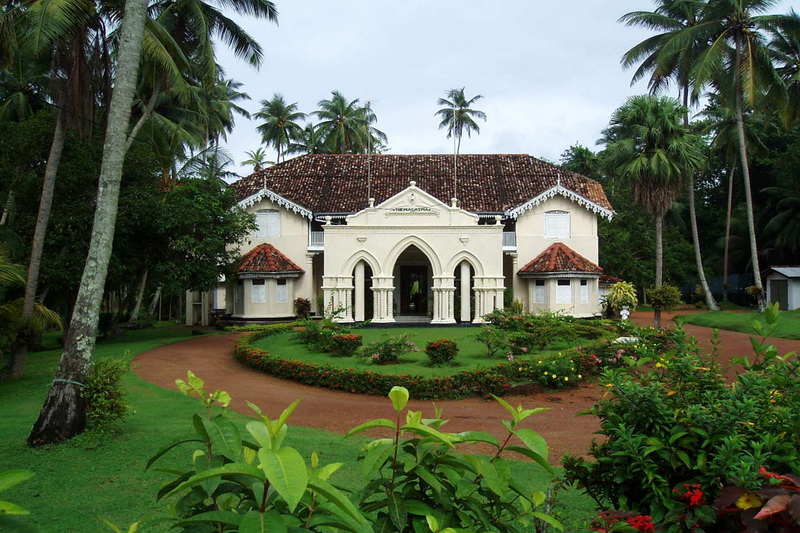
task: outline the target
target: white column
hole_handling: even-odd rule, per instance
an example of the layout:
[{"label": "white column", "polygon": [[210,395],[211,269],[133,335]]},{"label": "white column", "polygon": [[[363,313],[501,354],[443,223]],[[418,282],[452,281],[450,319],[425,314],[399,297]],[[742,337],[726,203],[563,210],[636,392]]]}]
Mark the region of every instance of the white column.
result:
[{"label": "white column", "polygon": [[462,322],[469,322],[470,312],[470,268],[469,263],[463,261],[460,266],[460,281],[461,285],[460,292],[460,316]]},{"label": "white column", "polygon": [[361,322],[365,320],[365,303],[364,280],[365,270],[363,261],[359,261],[355,267],[354,280],[355,288],[354,286],[355,296],[355,314],[354,318],[356,322]]},{"label": "white column", "polygon": [[483,303],[484,297],[483,288],[476,288],[474,292],[475,307],[474,318],[473,323],[483,323],[482,317],[484,313],[482,313],[484,302]]},{"label": "white column", "polygon": [[523,289],[520,289],[519,285],[520,281],[517,273],[519,269],[519,255],[515,253],[510,254],[512,263],[511,274],[511,280],[510,280],[512,292],[512,301],[518,298],[522,301],[524,301]]}]

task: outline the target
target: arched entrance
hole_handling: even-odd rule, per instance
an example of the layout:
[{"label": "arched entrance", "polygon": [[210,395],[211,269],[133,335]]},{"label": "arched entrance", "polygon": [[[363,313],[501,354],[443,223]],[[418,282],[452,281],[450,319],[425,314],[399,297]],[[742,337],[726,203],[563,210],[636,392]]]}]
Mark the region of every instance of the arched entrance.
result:
[{"label": "arched entrance", "polygon": [[353,279],[354,287],[351,305],[353,310],[355,322],[359,322],[374,319],[374,309],[372,293],[373,279],[373,270],[366,261],[362,260],[355,265],[353,272]]},{"label": "arched entrance", "polygon": [[421,321],[426,320],[433,314],[432,289],[432,267],[429,259],[418,247],[412,244],[405,249],[398,257],[393,268],[393,273],[395,288],[394,300],[395,310],[395,315],[400,321],[404,318],[410,321]]},{"label": "arched entrance", "polygon": [[453,273],[455,288],[455,298],[454,313],[455,317],[458,322],[472,322],[475,308],[474,301],[474,282],[475,270],[469,262],[464,259],[455,269]]}]

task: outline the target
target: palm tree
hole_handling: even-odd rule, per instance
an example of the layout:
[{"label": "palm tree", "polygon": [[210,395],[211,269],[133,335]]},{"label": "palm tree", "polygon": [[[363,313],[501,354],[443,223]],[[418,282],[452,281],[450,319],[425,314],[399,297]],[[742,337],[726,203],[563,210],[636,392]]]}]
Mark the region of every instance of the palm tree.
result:
[{"label": "palm tree", "polygon": [[289,145],[286,154],[321,154],[328,153],[325,146],[325,138],[320,128],[310,122],[301,130]]},{"label": "palm tree", "polygon": [[302,129],[298,121],[305,118],[306,114],[298,111],[297,103],[287,104],[282,95],[276,93],[271,100],[261,100],[262,109],[253,116],[265,122],[257,127],[262,136],[262,141],[267,145],[274,146],[277,152],[276,162],[280,163],[285,158],[285,154],[292,139],[296,137]]},{"label": "palm tree", "polygon": [[757,246],[744,119],[745,106],[753,107],[759,96],[768,92],[782,91],[783,83],[775,68],[765,38],[777,27],[796,28],[800,22],[794,12],[787,15],[761,15],[775,4],[775,0],[709,0],[703,8],[699,22],[694,26],[680,30],[663,50],[665,59],[679,50],[695,45],[699,46],[699,52],[693,63],[690,75],[695,95],[700,94],[704,86],[716,78],[726,76],[730,81],[733,91],[733,107],[739,147],[739,164],[743,175],[748,224],[750,233],[751,259],[758,296],[758,308],[763,311],[766,307],[765,293],[761,279]]},{"label": "palm tree", "polygon": [[[630,12],[619,19],[628,26],[639,26],[662,32],[636,45],[623,56],[622,65],[628,67],[641,63],[633,77],[632,84],[650,73],[648,86],[652,94],[656,94],[668,88],[673,79],[679,86],[686,109],[683,121],[685,128],[689,125],[688,109],[690,92],[690,75],[691,67],[699,51],[698,43],[690,43],[685,49],[673,48],[671,54],[667,54],[663,51],[676,33],[684,29],[696,26],[705,1],[701,0],[661,0],[657,9],[653,12]],[[707,306],[711,310],[718,311],[719,307],[713,296],[708,285],[702,260],[697,222],[694,183],[694,175],[687,175],[686,179],[689,196],[689,209],[691,230],[694,247],[696,268]]]},{"label": "palm tree", "polygon": [[366,153],[375,139],[371,136],[373,132],[378,132],[385,140],[385,135],[378,130],[374,130],[369,126],[377,119],[369,107],[361,106],[359,98],[349,101],[338,91],[332,91],[331,99],[324,99],[318,102],[319,109],[312,113],[320,119],[317,128],[324,139],[323,146],[328,153]]},{"label": "palm tree", "polygon": [[135,94],[147,8],[147,0],[126,0],[118,57],[114,79],[114,92],[111,100],[100,173],[96,208],[88,255],[59,367],[39,416],[28,438],[28,444],[33,446],[51,443],[72,437],[84,430],[86,422],[85,406],[80,400],[80,384],[84,382],[91,365],[101,302],[113,243],[123,162],[128,143],[130,114]]},{"label": "palm tree", "polygon": [[266,153],[260,146],[257,149],[244,152],[247,157],[248,158],[240,162],[241,165],[253,165],[253,172],[258,172],[265,166],[275,163],[266,160]]},{"label": "palm tree", "polygon": [[461,140],[465,131],[470,138],[473,131],[478,135],[481,131],[475,119],[481,119],[486,121],[486,114],[470,107],[483,96],[479,94],[468,100],[464,93],[465,87],[447,91],[447,98],[440,98],[437,103],[443,107],[434,114],[441,118],[439,129],[447,128],[447,138],[453,138],[454,144],[454,186],[453,197],[457,199],[457,157],[460,152]]},{"label": "palm tree", "polygon": [[781,101],[781,109],[785,124],[788,129],[800,113],[800,30],[796,27],[785,27],[778,24],[774,29],[773,37],[770,43],[770,47],[777,70],[785,85],[785,93],[777,95]]},{"label": "palm tree", "polygon": [[[680,121],[685,110],[676,99],[650,95],[632,96],[613,114],[608,128],[604,131],[601,141],[606,147],[603,156],[603,163],[609,175],[631,186],[635,200],[655,219],[656,239],[656,258],[655,287],[660,288],[663,283],[663,219],[683,184],[684,177],[701,166],[705,160],[699,137],[688,133]],[[660,311],[655,311],[655,326],[660,328]]]}]

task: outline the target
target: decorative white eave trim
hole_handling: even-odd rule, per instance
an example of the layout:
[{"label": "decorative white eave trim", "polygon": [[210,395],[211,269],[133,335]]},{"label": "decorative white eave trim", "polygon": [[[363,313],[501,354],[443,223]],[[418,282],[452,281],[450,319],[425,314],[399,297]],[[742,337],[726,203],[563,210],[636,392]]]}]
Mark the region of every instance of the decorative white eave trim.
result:
[{"label": "decorative white eave trim", "polygon": [[250,207],[256,204],[265,198],[275,203],[280,206],[309,219],[313,219],[313,213],[307,209],[268,189],[265,188],[237,203],[238,206],[244,208]]},{"label": "decorative white eave trim", "polygon": [[592,201],[564,187],[560,183],[549,189],[525,203],[507,211],[506,216],[515,219],[534,207],[555,196],[560,195],[569,199],[575,202],[596,214],[611,220],[615,214],[614,211],[607,209]]}]

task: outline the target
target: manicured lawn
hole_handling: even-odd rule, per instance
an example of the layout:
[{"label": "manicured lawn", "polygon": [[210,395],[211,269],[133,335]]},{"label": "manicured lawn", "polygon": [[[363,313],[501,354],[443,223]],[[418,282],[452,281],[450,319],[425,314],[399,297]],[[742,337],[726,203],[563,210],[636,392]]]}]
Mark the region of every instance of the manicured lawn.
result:
[{"label": "manicured lawn", "polygon": [[[371,371],[388,374],[398,374],[419,375],[427,378],[450,375],[463,371],[492,366],[498,363],[506,361],[505,355],[496,355],[493,359],[487,355],[486,346],[474,339],[480,330],[476,328],[420,328],[392,329],[360,329],[352,331],[363,336],[363,344],[367,346],[374,341],[379,341],[389,335],[398,336],[406,333],[419,350],[402,356],[398,364],[385,365],[371,364],[366,357],[336,357],[331,354],[315,352],[295,338],[294,333],[288,332],[267,337],[254,342],[254,346],[268,351],[283,358],[342,368],[351,368],[364,371]],[[455,366],[431,367],[427,356],[424,351],[428,342],[443,338],[453,339],[460,346]],[[544,350],[520,359],[537,358],[573,348],[578,345],[575,341],[561,341],[552,343]]]},{"label": "manicured lawn", "polygon": [[[23,506],[33,513],[28,517],[0,518],[0,531],[27,532],[77,533],[108,531],[99,519],[106,518],[126,529],[131,522],[165,515],[165,504],[154,501],[158,488],[168,477],[157,472],[145,472],[144,467],[150,456],[169,443],[192,435],[191,415],[201,411],[199,403],[176,392],[155,387],[130,373],[124,378],[131,413],[115,432],[82,436],[69,443],[42,449],[28,449],[25,440],[45,397],[60,355],[59,351],[31,353],[25,378],[11,383],[0,382],[0,470],[23,468],[36,472],[35,478],[2,493],[1,498]],[[292,426],[286,441],[308,459],[312,451],[317,451],[323,463],[343,461],[348,465],[338,472],[334,480],[346,487],[357,488],[364,485],[354,461],[364,441],[314,429]],[[130,357],[154,347],[188,338],[191,330],[185,328],[139,330],[98,346],[96,358]],[[566,531],[585,531],[583,524],[593,513],[591,500],[573,491],[562,493],[556,511],[566,523]],[[513,468],[523,470],[532,490],[545,490],[550,478],[544,471],[528,462],[515,462]],[[160,466],[181,467],[189,464],[191,447],[163,458]],[[232,412],[232,416],[241,426],[250,418]]]},{"label": "manicured lawn", "polygon": [[[676,317],[680,320],[692,324],[719,329],[737,331],[755,335],[755,332],[752,327],[753,320],[759,319],[764,321],[763,317],[755,312],[735,313],[721,311],[717,312],[707,312]],[[774,336],[789,339],[800,340],[800,311],[782,311],[778,317],[778,324]]]}]

